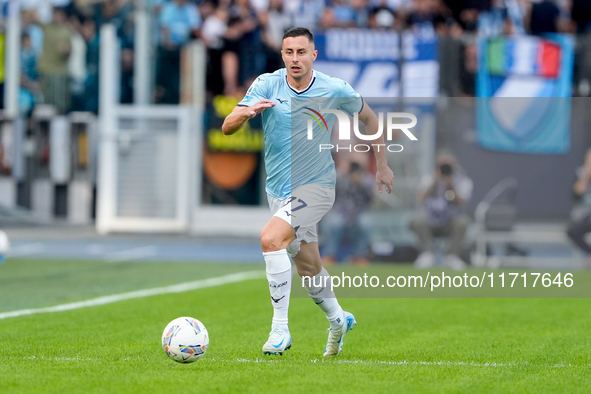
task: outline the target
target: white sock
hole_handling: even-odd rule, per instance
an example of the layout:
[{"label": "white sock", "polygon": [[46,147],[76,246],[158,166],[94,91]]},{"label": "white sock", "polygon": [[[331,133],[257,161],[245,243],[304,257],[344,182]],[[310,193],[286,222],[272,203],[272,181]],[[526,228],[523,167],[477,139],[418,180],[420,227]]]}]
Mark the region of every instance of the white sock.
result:
[{"label": "white sock", "polygon": [[274,310],[272,322],[272,329],[279,328],[288,331],[288,314],[289,302],[292,278],[291,269],[291,261],[285,249],[279,251],[262,253],[266,264],[266,272],[272,303]]},{"label": "white sock", "polygon": [[336,329],[341,327],[344,322],[344,312],[337,300],[334,291],[331,290],[331,282],[330,275],[324,267],[320,272],[309,280],[304,280],[304,285],[309,295],[318,306],[324,311],[329,322],[332,328]]}]

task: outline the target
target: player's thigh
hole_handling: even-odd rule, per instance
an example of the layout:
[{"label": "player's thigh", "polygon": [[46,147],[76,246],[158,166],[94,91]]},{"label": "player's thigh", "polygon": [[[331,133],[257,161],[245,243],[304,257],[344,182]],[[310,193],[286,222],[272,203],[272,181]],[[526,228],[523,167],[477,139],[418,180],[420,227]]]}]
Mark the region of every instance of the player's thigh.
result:
[{"label": "player's thigh", "polygon": [[294,190],[284,207],[276,213],[281,217],[289,218],[292,227],[297,231],[310,228],[318,224],[324,215],[328,213],[334,202],[335,194],[335,190],[312,184],[313,185],[305,185]]},{"label": "player's thigh", "polygon": [[301,242],[313,243],[318,241],[317,230],[317,224],[333,205],[335,193],[334,189],[325,188],[319,185],[305,185],[294,190],[292,195],[285,199],[281,200],[268,195],[269,205],[276,219],[278,218],[289,224],[294,230],[294,236],[291,243],[287,249],[292,258],[299,253]]}]

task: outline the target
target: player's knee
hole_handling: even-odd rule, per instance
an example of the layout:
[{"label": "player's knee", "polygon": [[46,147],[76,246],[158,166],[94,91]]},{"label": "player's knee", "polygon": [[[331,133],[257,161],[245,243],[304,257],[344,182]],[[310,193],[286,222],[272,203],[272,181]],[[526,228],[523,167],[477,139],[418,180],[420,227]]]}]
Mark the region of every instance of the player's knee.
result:
[{"label": "player's knee", "polygon": [[299,276],[302,277],[309,277],[311,278],[319,274],[321,270],[321,266],[317,266],[312,264],[308,265],[309,264],[303,265],[298,265],[297,267],[297,271]]},{"label": "player's knee", "polygon": [[261,245],[262,251],[266,253],[286,249],[289,243],[288,239],[284,239],[276,234],[270,233],[264,231],[261,235]]}]

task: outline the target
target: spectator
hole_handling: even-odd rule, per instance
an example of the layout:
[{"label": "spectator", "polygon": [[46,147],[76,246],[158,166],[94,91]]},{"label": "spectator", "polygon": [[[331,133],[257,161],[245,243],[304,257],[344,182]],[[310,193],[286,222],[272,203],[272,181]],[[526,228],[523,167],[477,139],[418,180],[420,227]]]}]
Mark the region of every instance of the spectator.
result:
[{"label": "spectator", "polygon": [[239,68],[239,53],[240,49],[236,39],[240,33],[239,29],[235,26],[229,27],[228,24],[230,18],[228,5],[219,4],[212,13],[208,16],[203,25],[201,32],[201,36],[205,44],[208,48],[208,56],[209,62],[208,67],[207,88],[208,94],[215,96],[221,94],[226,93],[230,94],[238,90]]},{"label": "spectator", "polygon": [[468,43],[461,47],[461,55],[459,85],[459,92],[461,96],[475,97],[476,92],[476,74],[478,70],[478,54],[477,45],[474,43]]},{"label": "spectator", "polygon": [[325,242],[323,249],[323,264],[334,264],[338,256],[338,251],[344,237],[347,236],[353,245],[352,254],[352,262],[357,265],[367,265],[368,261],[366,257],[372,228],[372,221],[367,211],[372,201],[375,184],[373,177],[366,173],[358,163],[352,162],[346,175],[338,177],[336,185],[336,196],[334,206],[321,222],[320,225]]},{"label": "spectator", "polygon": [[547,33],[558,33],[560,10],[553,0],[543,0],[538,2],[533,3],[531,7],[530,18],[530,23],[529,30],[532,35],[541,35]]},{"label": "spectator", "polygon": [[415,263],[416,268],[428,268],[434,264],[434,255],[432,251],[432,236],[445,236],[451,238],[447,249],[444,264],[458,270],[465,268],[465,264],[459,257],[469,221],[468,216],[463,212],[463,208],[471,197],[473,184],[452,155],[442,154],[436,158],[436,167],[433,177],[425,177],[422,182],[423,188],[418,194],[418,199],[421,203],[421,208],[411,223],[411,228],[418,237],[420,254]]},{"label": "spectator", "polygon": [[251,4],[258,13],[262,13],[267,11],[270,7],[270,0],[250,0]]},{"label": "spectator", "polygon": [[356,16],[355,10],[351,5],[349,0],[332,0],[330,5],[324,8],[321,20],[321,24],[323,28],[344,28],[357,27]]},{"label": "spectator", "polygon": [[438,29],[441,25],[445,26],[445,18],[442,12],[441,7],[440,0],[413,0],[411,11],[406,18],[406,26],[414,30],[431,29]]},{"label": "spectator", "polygon": [[184,45],[193,37],[199,37],[199,28],[201,24],[201,19],[197,7],[192,3],[187,0],[174,0],[164,5],[160,16],[161,28],[161,46],[168,49],[179,48]]},{"label": "spectator", "polygon": [[160,16],[161,32],[161,37],[160,46],[158,49],[158,55],[156,77],[155,102],[171,104],[178,104],[179,100],[180,82],[180,49],[184,45],[193,37],[198,37],[201,20],[197,7],[192,3],[187,0],[173,0],[163,6]]},{"label": "spectator", "polygon": [[573,21],[577,24],[577,33],[582,34],[591,32],[591,2],[588,0],[572,0],[572,6],[571,13]]},{"label": "spectator", "polygon": [[37,81],[38,77],[37,70],[37,54],[33,46],[33,43],[30,35],[26,32],[21,35],[21,73],[23,77],[28,79],[32,81]]},{"label": "spectator", "polygon": [[588,255],[587,265],[591,267],[591,246],[585,239],[585,235],[591,232],[591,149],[586,153],[584,164],[576,172],[576,181],[573,187],[573,193],[576,203],[571,212],[571,216],[567,231],[569,238],[584,252]]},{"label": "spectator", "polygon": [[27,33],[23,33],[21,37],[21,88],[19,94],[19,109],[22,115],[27,116],[31,114],[40,94],[40,89],[38,81],[37,66],[37,55],[33,46],[32,39]]},{"label": "spectator", "polygon": [[74,10],[74,14],[78,16],[82,20],[92,17],[94,11],[93,6],[96,0],[73,0],[72,3]]},{"label": "spectator", "polygon": [[465,32],[476,32],[480,15],[481,12],[490,10],[492,5],[492,0],[444,0],[452,13],[454,18]]},{"label": "spectator", "polygon": [[151,17],[150,28],[152,31],[151,37],[151,41],[155,47],[159,47],[161,39],[160,18],[162,10],[164,6],[169,0],[144,0],[144,5],[146,8],[146,10]]},{"label": "spectator", "polygon": [[288,12],[290,13],[292,22],[291,25],[304,27],[313,30],[319,27],[322,15],[326,4],[325,0],[293,0],[285,3],[285,5],[289,7]]},{"label": "spectator", "polygon": [[31,40],[31,46],[34,51],[37,61],[40,57],[42,52],[43,46],[43,29],[39,25],[35,23],[35,13],[33,9],[28,9],[21,12],[21,30],[29,36]]},{"label": "spectator", "polygon": [[271,72],[283,67],[283,64],[280,53],[282,45],[282,40],[284,32],[290,27],[290,21],[289,16],[285,10],[284,4],[284,0],[270,0],[268,12],[263,17],[262,23],[263,29],[263,41],[265,45],[267,56],[266,70]]},{"label": "spectator", "polygon": [[127,0],[104,0],[99,3],[94,5],[95,10],[94,15],[95,22],[98,29],[104,24],[107,23],[114,25],[118,36],[121,40],[123,46],[133,45],[133,30],[131,16],[132,18],[133,5]]},{"label": "spectator", "polygon": [[71,103],[71,96],[69,83],[68,66],[68,62],[72,48],[71,43],[73,33],[68,23],[66,14],[63,8],[53,7],[53,19],[51,23],[43,26],[44,34],[43,52],[39,61],[38,69],[40,74],[41,87],[43,94],[45,103],[55,106],[58,112],[63,114],[69,110]]},{"label": "spectator", "polygon": [[389,29],[393,28],[396,20],[396,15],[394,9],[390,8],[387,1],[384,0],[376,4],[370,11],[368,18],[369,27],[373,29]]},{"label": "spectator", "polygon": [[128,47],[121,49],[121,71],[120,94],[120,103],[125,104],[133,104],[134,86],[133,87],[134,69],[134,53],[132,49]]},{"label": "spectator", "polygon": [[70,82],[72,97],[72,110],[75,111],[82,110],[84,95],[84,85],[86,78],[86,43],[82,33],[82,24],[80,20],[77,16],[70,16],[70,24],[73,30],[72,43],[72,49],[68,66],[71,83]]},{"label": "spectator", "polygon": [[392,10],[397,11],[402,11],[406,8],[409,7],[412,0],[370,0],[369,3],[370,8],[386,7]]},{"label": "spectator", "polygon": [[[35,20],[41,24],[49,24],[53,19],[53,8],[56,7],[63,9],[67,16],[69,14],[68,9],[71,8],[71,0],[18,0],[19,6],[20,4],[22,10],[31,10],[34,14]],[[36,40],[32,37],[34,42]]]},{"label": "spectator", "polygon": [[208,48],[216,50],[222,49],[224,45],[224,36],[226,33],[228,27],[227,25],[229,17],[227,8],[220,6],[216,7],[213,1],[207,1],[201,4],[200,10],[204,21],[201,28],[201,39]]},{"label": "spectator", "polygon": [[[252,78],[264,72],[266,60],[263,53],[263,45],[261,35],[260,23],[257,11],[251,5],[249,0],[235,0],[233,5],[230,9],[230,19],[229,24],[234,33],[232,37],[235,45],[238,45],[239,65],[239,73],[238,84],[243,85]],[[233,94],[235,91],[229,91],[225,94]]]},{"label": "spectator", "polygon": [[86,77],[84,85],[84,94],[80,109],[83,110],[98,113],[99,97],[99,87],[98,82],[99,72],[98,65],[99,67],[100,39],[99,34],[97,30],[95,21],[89,17],[82,23],[81,32],[86,44]]},{"label": "spectator", "polygon": [[481,37],[496,37],[502,35],[525,34],[524,21],[524,12],[516,0],[493,0],[490,10],[483,10],[480,14],[478,22],[478,32]]},{"label": "spectator", "polygon": [[369,4],[368,0],[351,0],[351,7],[354,11],[356,27],[361,28],[369,28],[369,13],[371,8]]}]

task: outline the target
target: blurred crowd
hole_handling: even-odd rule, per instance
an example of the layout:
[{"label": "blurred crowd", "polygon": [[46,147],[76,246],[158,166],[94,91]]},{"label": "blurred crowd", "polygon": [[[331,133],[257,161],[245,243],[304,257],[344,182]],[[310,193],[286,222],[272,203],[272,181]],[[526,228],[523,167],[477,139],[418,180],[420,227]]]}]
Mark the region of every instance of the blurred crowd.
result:
[{"label": "blurred crowd", "polygon": [[134,15],[138,6],[146,6],[153,18],[154,72],[155,80],[152,101],[156,103],[179,103],[180,49],[192,39],[201,39],[208,48],[208,94],[240,95],[254,76],[281,68],[280,48],[283,32],[292,25],[304,26],[316,31],[334,28],[363,28],[389,30],[432,30],[441,35],[459,37],[467,35],[494,36],[506,34],[540,34],[557,32],[584,33],[591,31],[591,1],[587,0],[134,0],[22,0],[21,4],[22,38],[21,43],[22,87],[19,105],[25,114],[37,103],[50,103],[61,113],[77,110],[97,112],[98,106],[98,63],[100,26],[106,23],[114,24],[121,43],[121,103],[129,103],[133,101]]},{"label": "blurred crowd", "polygon": [[121,103],[131,103],[133,98],[133,38],[134,30],[133,17],[134,7],[131,1],[55,0],[24,0],[21,4],[21,87],[19,102],[21,113],[28,115],[36,104],[43,103],[53,105],[59,114],[74,111],[98,112],[98,95],[100,26],[106,23],[113,23],[121,42]]}]

